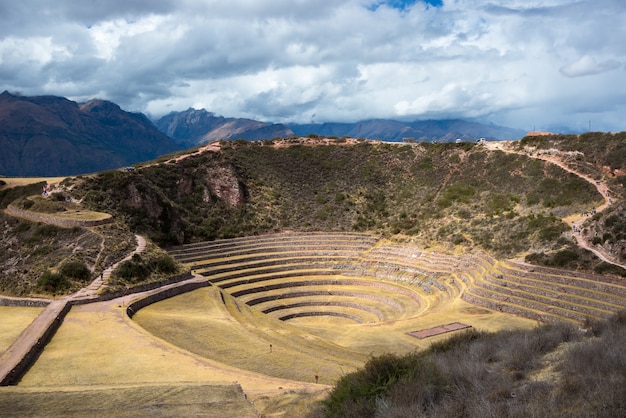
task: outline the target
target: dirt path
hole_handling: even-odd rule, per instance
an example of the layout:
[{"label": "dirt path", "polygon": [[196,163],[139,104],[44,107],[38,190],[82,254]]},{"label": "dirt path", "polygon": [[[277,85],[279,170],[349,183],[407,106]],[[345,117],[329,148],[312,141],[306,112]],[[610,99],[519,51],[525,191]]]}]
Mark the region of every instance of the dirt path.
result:
[{"label": "dirt path", "polygon": [[99,276],[84,288],[71,295],[71,299],[87,299],[96,296],[98,291],[104,283],[106,283],[112,273],[119,264],[132,258],[133,255],[143,252],[146,246],[146,242],[145,238],[139,235],[135,235],[137,246],[134,251],[123,259],[104,270],[100,276]]},{"label": "dirt path", "polygon": [[[611,205],[611,200],[608,195],[610,191],[606,185],[594,179],[571,168],[557,156],[553,155],[539,154],[535,154],[531,158],[539,159],[556,165],[564,170],[573,174],[579,177],[593,185],[604,199],[604,204],[592,209],[597,213],[602,211]],[[575,244],[593,253],[603,261],[626,269],[626,265],[620,264],[613,260],[601,250],[590,243],[580,232],[584,223],[589,217],[582,214],[563,220],[577,229]],[[487,149],[494,150],[499,150],[509,154],[527,155],[523,152],[515,151],[510,148],[510,142],[487,142],[483,144]]]}]

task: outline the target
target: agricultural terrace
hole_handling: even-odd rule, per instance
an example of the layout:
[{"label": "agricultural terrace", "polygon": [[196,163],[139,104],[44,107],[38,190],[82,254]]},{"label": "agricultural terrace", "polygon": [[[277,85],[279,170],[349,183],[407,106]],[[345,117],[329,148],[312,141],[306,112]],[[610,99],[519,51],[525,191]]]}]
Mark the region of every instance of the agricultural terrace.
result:
[{"label": "agricultural terrace", "polygon": [[533,327],[537,322],[566,321],[580,323],[588,318],[597,319],[605,318],[626,306],[626,286],[607,277],[554,270],[508,261],[498,261],[480,252],[456,256],[422,250],[410,244],[387,241],[373,235],[357,233],[282,233],[190,244],[169,249],[169,253],[211,283],[213,291],[201,289],[154,304],[139,311],[134,318],[139,325],[158,337],[193,353],[239,368],[274,377],[331,385],[338,377],[355,368],[371,355],[411,352],[468,326],[484,330]]}]

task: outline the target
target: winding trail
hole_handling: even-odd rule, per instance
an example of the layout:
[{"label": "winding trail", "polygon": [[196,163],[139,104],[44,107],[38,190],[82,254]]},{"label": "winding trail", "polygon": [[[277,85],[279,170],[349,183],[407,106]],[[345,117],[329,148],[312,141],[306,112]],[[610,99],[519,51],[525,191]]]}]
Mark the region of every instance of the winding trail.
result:
[{"label": "winding trail", "polygon": [[146,242],[145,238],[139,235],[134,235],[137,242],[136,248],[128,255],[123,259],[104,270],[101,275],[94,280],[87,286],[70,296],[73,300],[80,299],[88,299],[96,296],[98,291],[102,286],[103,284],[107,282],[113,271],[119,264],[132,258],[133,255],[143,252],[146,246]]},{"label": "winding trail", "polygon": [[[530,157],[545,161],[558,166],[564,170],[573,174],[592,184],[597,190],[603,198],[604,202],[603,204],[595,208],[595,212],[601,212],[611,205],[611,201],[608,195],[610,191],[606,185],[592,178],[573,169],[555,155],[537,154]],[[603,261],[610,264],[626,269],[626,265],[619,263],[612,259],[603,251],[590,243],[583,235],[579,232],[575,241],[578,246],[590,251]],[[497,150],[511,154],[526,155],[526,153],[512,150],[508,141],[502,141],[498,142],[485,142],[483,146],[492,151]],[[578,231],[582,230],[582,226],[589,217],[582,215],[573,218],[573,222],[570,220],[571,225],[576,227]]]}]

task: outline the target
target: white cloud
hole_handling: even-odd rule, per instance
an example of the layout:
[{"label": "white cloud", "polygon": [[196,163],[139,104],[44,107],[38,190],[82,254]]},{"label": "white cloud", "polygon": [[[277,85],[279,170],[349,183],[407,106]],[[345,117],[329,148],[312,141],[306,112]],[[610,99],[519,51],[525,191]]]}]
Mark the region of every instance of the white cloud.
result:
[{"label": "white cloud", "polygon": [[626,11],[621,0],[492,0],[487,3],[474,0],[444,0],[440,7],[427,6],[427,2],[387,2],[406,7],[372,7],[378,0],[175,0],[155,2],[150,0],[117,0],[98,2],[25,0],[0,3],[0,90],[20,91],[24,94],[58,94],[80,100],[96,96],[115,101],[126,109],[148,112],[154,116],[195,106],[220,114],[277,121],[308,121],[313,113],[318,121],[352,121],[369,118],[477,117],[517,127],[577,124],[592,113],[605,130],[626,129],[617,110],[625,107],[626,88],[622,71],[613,71],[626,63]]},{"label": "white cloud", "polygon": [[600,74],[604,72],[614,70],[620,68],[621,64],[615,60],[609,60],[598,63],[594,58],[588,55],[585,55],[578,60],[570,64],[560,68],[560,72],[567,77],[578,77],[590,75]]}]

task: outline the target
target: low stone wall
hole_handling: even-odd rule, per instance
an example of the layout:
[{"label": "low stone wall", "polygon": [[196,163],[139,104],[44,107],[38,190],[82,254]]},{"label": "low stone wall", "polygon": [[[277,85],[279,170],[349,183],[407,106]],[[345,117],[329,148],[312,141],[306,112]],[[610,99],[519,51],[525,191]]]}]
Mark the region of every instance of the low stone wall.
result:
[{"label": "low stone wall", "polygon": [[109,293],[89,298],[72,300],[72,305],[80,305],[97,302],[106,301],[131,294],[144,292],[152,290],[175,283],[186,280],[192,277],[191,272],[187,272],[180,275],[175,276],[156,282],[148,283],[116,292]]},{"label": "low stone wall", "polygon": [[113,222],[113,218],[112,217],[96,220],[86,220],[64,219],[50,215],[43,214],[20,209],[12,205],[8,205],[6,209],[7,213],[13,216],[24,218],[33,222],[40,222],[54,225],[65,228],[69,228],[77,226],[82,227],[92,227],[107,224]]},{"label": "low stone wall", "polygon": [[[59,311],[54,317],[42,330],[27,352],[13,368],[3,376],[0,376],[0,386],[16,385],[22,377],[36,360],[61,325],[72,306],[109,300],[128,294],[147,291],[188,279],[192,277],[190,272],[169,278],[161,281],[140,286],[123,291],[85,299],[66,299]],[[151,303],[206,286],[210,286],[209,282],[197,282],[167,289],[137,301],[136,306],[146,306]],[[51,301],[35,299],[30,301],[24,299],[0,298],[0,307],[2,302],[13,304],[8,306],[39,306],[38,303],[45,303],[40,306],[50,305]],[[128,309],[136,305],[132,304]],[[53,307],[48,306],[48,310]]]},{"label": "low stone wall", "polygon": [[194,282],[183,284],[179,286],[168,288],[132,302],[127,308],[126,312],[130,319],[141,309],[149,305],[175,296],[205,287],[212,286],[208,281],[203,281],[201,282]]},{"label": "low stone wall", "polygon": [[20,298],[0,297],[0,306],[17,307],[45,307],[49,305],[52,301],[45,299],[36,299]]},{"label": "low stone wall", "polygon": [[65,301],[62,307],[47,326],[43,327],[39,335],[37,335],[35,340],[26,353],[6,375],[0,377],[0,386],[17,385],[22,376],[26,373],[31,366],[37,359],[43,350],[45,346],[52,338],[60,326],[63,322],[65,317],[72,307],[69,301]]}]

